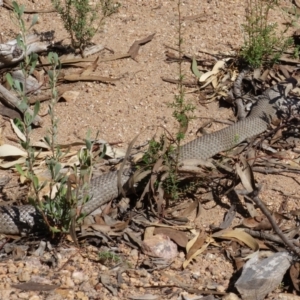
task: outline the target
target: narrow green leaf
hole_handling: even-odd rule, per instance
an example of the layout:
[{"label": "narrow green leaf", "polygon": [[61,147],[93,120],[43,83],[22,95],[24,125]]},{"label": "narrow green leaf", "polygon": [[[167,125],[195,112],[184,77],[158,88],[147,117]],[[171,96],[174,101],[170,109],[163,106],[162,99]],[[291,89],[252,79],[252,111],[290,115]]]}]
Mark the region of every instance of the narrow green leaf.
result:
[{"label": "narrow green leaf", "polygon": [[38,15],[36,14],[35,14],[32,19],[31,25],[29,29],[35,25],[37,23],[38,19]]},{"label": "narrow green leaf", "polygon": [[104,156],[105,156],[107,151],[107,147],[106,144],[103,144],[103,150],[100,155],[100,158],[104,158]]},{"label": "narrow green leaf", "polygon": [[19,80],[15,79],[14,81],[14,85],[15,89],[19,92],[22,92],[23,91],[22,86]]},{"label": "narrow green leaf", "polygon": [[55,165],[54,172],[56,178],[58,176],[61,169],[61,164],[59,163],[58,163]]},{"label": "narrow green leaf", "polygon": [[25,132],[23,132],[24,128],[22,120],[18,119],[19,118],[14,118],[13,120],[14,124],[19,128],[17,129],[20,129],[23,133]]},{"label": "narrow green leaf", "polygon": [[92,145],[91,140],[87,139],[85,141],[86,146],[89,151],[91,151]]},{"label": "narrow green leaf", "polygon": [[58,233],[62,231],[58,229],[59,228],[53,227],[51,226],[50,228],[53,233]]},{"label": "narrow green leaf", "polygon": [[59,59],[57,53],[53,52],[50,52],[48,55],[48,59],[49,63],[57,65],[58,63],[59,65]]},{"label": "narrow green leaf", "polygon": [[42,190],[48,183],[48,181],[44,181],[40,186],[40,190]]},{"label": "narrow green leaf", "polygon": [[21,141],[20,143],[23,149],[27,150],[29,146],[28,142],[26,140],[25,142]]},{"label": "narrow green leaf", "polygon": [[6,79],[8,83],[10,86],[11,87],[15,86],[14,85],[14,81],[10,74],[11,73],[6,73]]},{"label": "narrow green leaf", "polygon": [[22,100],[18,107],[20,110],[20,111],[25,112],[26,111],[28,107],[27,102],[23,100],[23,102]]},{"label": "narrow green leaf", "polygon": [[18,3],[15,1],[12,2],[12,3],[14,11],[18,13],[20,11]]},{"label": "narrow green leaf", "polygon": [[40,108],[40,103],[41,102],[37,101],[34,106],[34,111],[33,118],[34,118],[38,115]]},{"label": "narrow green leaf", "polygon": [[196,61],[195,57],[193,57],[192,64],[192,71],[195,76],[199,79],[200,78],[202,74],[198,69],[197,65],[197,61]]},{"label": "narrow green leaf", "polygon": [[35,60],[31,62],[30,70],[29,71],[29,75],[31,75],[34,71],[36,67],[37,61],[38,60]]},{"label": "narrow green leaf", "polygon": [[18,12],[21,17],[23,15],[25,10],[25,6],[24,5],[20,5],[19,8],[19,12]]},{"label": "narrow green leaf", "polygon": [[48,56],[47,59],[48,57],[48,61],[51,65],[52,64],[53,52],[50,52],[49,51]]},{"label": "narrow green leaf", "polygon": [[39,181],[37,176],[33,175],[32,181],[33,181],[34,188],[37,190],[39,190]]},{"label": "narrow green leaf", "polygon": [[24,117],[24,121],[26,125],[27,126],[31,125],[33,121],[33,117],[29,112],[25,112]]},{"label": "narrow green leaf", "polygon": [[23,42],[21,36],[22,35],[18,35],[16,38],[17,42],[17,45],[21,47],[23,50]]},{"label": "narrow green leaf", "polygon": [[16,164],[15,167],[18,173],[23,176],[25,177],[25,173],[20,165]]},{"label": "narrow green leaf", "polygon": [[23,13],[24,13],[25,8],[22,4],[21,8],[19,16],[20,16],[20,20],[19,21],[21,25],[22,26],[20,27],[25,29],[25,23],[23,19],[22,18]]},{"label": "narrow green leaf", "polygon": [[48,70],[48,74],[50,81],[54,81],[53,80],[54,75],[53,77],[53,71],[52,70]]},{"label": "narrow green leaf", "polygon": [[49,136],[45,136],[44,139],[48,146],[51,146],[50,137]]}]

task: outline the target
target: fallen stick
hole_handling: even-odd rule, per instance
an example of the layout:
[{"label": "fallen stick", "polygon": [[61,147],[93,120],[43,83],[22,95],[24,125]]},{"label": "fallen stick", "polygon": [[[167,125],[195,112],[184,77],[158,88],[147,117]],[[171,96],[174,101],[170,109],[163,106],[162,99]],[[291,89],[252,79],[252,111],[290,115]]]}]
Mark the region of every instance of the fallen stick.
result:
[{"label": "fallen stick", "polygon": [[[24,112],[19,109],[21,102],[21,100],[19,99],[3,86],[0,83],[0,98],[1,98],[7,103],[11,106],[15,107],[23,114]],[[42,126],[43,121],[41,117],[40,116],[36,116],[33,121],[33,124],[36,126]],[[30,113],[29,114],[33,115],[33,111],[29,108],[27,108],[26,112]]]},{"label": "fallen stick", "polygon": [[[24,58],[24,52],[17,44],[17,40],[15,39],[4,44],[0,44],[0,68],[6,67],[12,64],[14,64],[20,61]],[[53,32],[50,32],[39,35],[35,34],[31,34],[26,37],[27,53],[25,54],[29,55],[32,53],[37,53],[47,51],[53,37]]]}]

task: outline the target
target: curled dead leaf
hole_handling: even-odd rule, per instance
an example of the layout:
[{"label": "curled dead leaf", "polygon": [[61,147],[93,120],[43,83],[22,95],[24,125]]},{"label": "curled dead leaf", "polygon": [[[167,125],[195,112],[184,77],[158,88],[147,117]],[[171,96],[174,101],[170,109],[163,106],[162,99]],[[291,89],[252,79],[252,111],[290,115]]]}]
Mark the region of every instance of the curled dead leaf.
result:
[{"label": "curled dead leaf", "polygon": [[213,75],[218,74],[221,70],[225,68],[226,62],[224,61],[218,61],[214,66],[212,70],[205,73],[201,75],[201,77],[199,79],[200,82],[206,82],[208,78],[212,76]]},{"label": "curled dead leaf", "polygon": [[212,237],[217,238],[230,239],[238,240],[242,242],[253,250],[256,251],[259,249],[259,246],[257,242],[252,236],[245,232],[241,229],[228,230],[226,229],[227,230],[222,230],[217,232],[212,235]]}]

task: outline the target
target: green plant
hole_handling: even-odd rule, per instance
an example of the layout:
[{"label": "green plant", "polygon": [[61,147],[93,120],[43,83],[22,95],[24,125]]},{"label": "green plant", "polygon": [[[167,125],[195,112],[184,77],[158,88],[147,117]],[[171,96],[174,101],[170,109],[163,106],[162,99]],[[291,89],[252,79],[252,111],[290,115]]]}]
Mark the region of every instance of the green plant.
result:
[{"label": "green plant", "polygon": [[26,35],[29,29],[35,24],[37,17],[34,17],[30,27],[26,28],[23,20],[24,6],[20,6],[15,2],[13,2],[14,10],[14,14],[19,25],[21,34],[17,38],[18,46],[24,51],[24,61],[19,64],[24,77],[24,82],[12,78],[8,73],[6,77],[8,82],[17,93],[21,100],[21,110],[24,112],[22,121],[18,119],[14,121],[24,135],[24,140],[21,141],[21,145],[28,155],[23,169],[20,165],[15,165],[18,172],[31,183],[34,194],[29,200],[39,211],[45,224],[53,236],[55,233],[64,234],[69,233],[71,226],[82,219],[82,215],[77,213],[76,209],[78,205],[79,191],[83,191],[80,196],[83,195],[81,198],[82,204],[89,199],[84,195],[84,191],[89,181],[93,159],[92,154],[92,144],[89,135],[86,140],[86,148],[79,152],[80,172],[74,164],[73,172],[77,186],[74,192],[71,189],[71,182],[65,174],[61,172],[62,168],[61,160],[67,154],[62,151],[57,142],[58,126],[58,120],[55,115],[55,105],[57,104],[58,98],[56,87],[60,69],[60,62],[56,53],[49,53],[48,58],[49,63],[52,67],[48,72],[51,95],[51,100],[48,108],[48,112],[50,116],[51,124],[48,134],[44,137],[44,141],[49,147],[51,154],[47,157],[46,162],[47,167],[51,174],[51,178],[49,183],[50,191],[49,195],[42,201],[41,193],[42,189],[46,186],[47,182],[40,182],[38,177],[35,175],[34,166],[36,161],[36,157],[41,153],[32,146],[31,139],[31,134],[34,117],[38,114],[40,106],[38,101],[34,107],[34,113],[30,114],[27,110],[30,106],[26,92],[26,82],[30,74],[32,74],[36,66],[37,60],[37,54],[27,55]]},{"label": "green plant", "polygon": [[284,51],[293,44],[292,39],[290,38],[283,38],[284,34],[290,26],[287,25],[284,31],[279,34],[276,32],[277,27],[277,23],[269,23],[269,16],[270,10],[278,7],[278,0],[247,0],[246,23],[242,25],[244,33],[244,44],[241,50],[241,57],[252,67],[258,67],[263,65],[267,65],[271,66],[276,63]]},{"label": "green plant", "polygon": [[179,147],[185,136],[190,120],[194,119],[193,115],[189,115],[196,109],[192,104],[187,102],[185,98],[185,92],[183,82],[184,78],[182,66],[182,62],[183,52],[182,47],[183,43],[182,30],[181,2],[181,0],[178,0],[177,4],[178,16],[178,49],[179,55],[178,70],[179,74],[178,93],[179,94],[174,97],[174,101],[169,105],[173,110],[173,116],[177,121],[179,125],[178,131],[176,135],[176,142],[177,146],[170,155],[174,157],[174,151],[175,153],[175,161],[169,161],[169,173],[164,183],[164,186],[166,190],[171,196],[173,199],[177,199],[179,194],[178,191],[178,171],[179,151]]},{"label": "green plant", "polygon": [[103,251],[98,253],[99,257],[101,263],[106,265],[107,264],[117,264],[121,262],[121,258],[117,255],[114,253],[107,251]]},{"label": "green plant", "polygon": [[[175,148],[171,145],[165,144],[169,142],[168,141],[163,134],[162,136],[161,134],[159,142],[153,139],[149,141],[149,145],[147,150],[144,154],[142,158],[140,163],[140,167],[147,168],[145,169],[153,168],[156,162],[161,158],[162,158],[166,167],[165,170],[167,172],[167,176],[164,178],[162,186],[165,192],[170,195],[172,199],[178,199],[178,192],[177,177],[175,171],[176,167],[174,157],[176,157],[176,152]],[[154,186],[155,188],[159,188],[159,182],[157,181]]]},{"label": "green plant", "polygon": [[295,45],[293,53],[293,57],[296,59],[299,59],[299,55],[300,51],[299,52],[300,48],[300,45]]},{"label": "green plant", "polygon": [[160,137],[160,141],[157,141],[153,139],[149,141],[149,145],[146,154],[145,152],[142,158],[142,164],[146,166],[153,166],[160,156],[160,154],[163,149],[165,141],[164,142],[164,137],[163,135]]},{"label": "green plant", "polygon": [[[24,135],[24,140],[21,141],[21,145],[27,154],[27,157],[25,165],[27,171],[25,173],[19,165],[15,167],[20,173],[32,183],[34,193],[36,200],[36,206],[41,207],[41,200],[38,194],[45,185],[45,184],[40,185],[37,178],[33,172],[33,168],[35,161],[36,154],[31,145],[30,134],[31,134],[33,122],[39,111],[40,107],[39,102],[36,102],[34,108],[34,113],[32,114],[28,112],[29,103],[26,91],[27,81],[30,74],[32,74],[37,63],[37,55],[34,53],[28,56],[27,52],[26,33],[34,26],[38,18],[36,14],[33,18],[31,24],[27,29],[23,17],[25,8],[24,5],[19,5],[13,0],[13,11],[15,19],[20,30],[20,33],[17,37],[17,43],[20,49],[23,51],[24,59],[20,64],[24,79],[23,81],[13,79],[9,73],[5,76],[8,82],[18,95],[21,100],[19,108],[23,113],[23,120],[16,120],[17,125]],[[44,220],[47,221],[46,216],[42,213]]]},{"label": "green plant", "polygon": [[[164,135],[161,136],[159,141],[151,140],[147,151],[142,158],[143,165],[149,166],[153,166],[158,159],[162,156],[167,174],[167,176],[163,176],[163,182],[162,186],[164,190],[173,200],[178,199],[179,195],[179,186],[178,171],[179,153],[180,145],[185,136],[186,130],[187,132],[189,121],[194,118],[190,113],[194,112],[195,107],[186,101],[185,96],[185,92],[183,82],[184,77],[181,59],[183,55],[182,44],[183,44],[182,31],[181,4],[181,0],[178,0],[177,4],[178,12],[178,40],[179,64],[179,72],[178,95],[175,96],[173,102],[169,104],[169,107],[173,108],[173,117],[177,120],[179,127],[176,136],[173,140],[173,144],[169,145],[165,145],[168,140]],[[156,187],[160,186],[157,182]]]},{"label": "green plant", "polygon": [[176,95],[174,101],[169,105],[174,109],[173,113],[173,117],[178,121],[179,125],[179,129],[176,138],[178,145],[184,139],[184,135],[188,127],[188,123],[193,117],[188,114],[194,111],[195,107],[191,104],[186,102],[185,97],[185,92],[183,83],[184,77],[182,67],[182,62],[183,53],[182,46],[183,42],[182,33],[182,28],[181,5],[181,0],[178,0],[177,4],[178,14],[178,44],[179,60],[178,64],[179,72],[178,95]]},{"label": "green plant", "polygon": [[[49,63],[52,67],[48,72],[50,88],[52,97],[48,109],[48,113],[50,117],[51,123],[48,133],[44,138],[45,143],[49,146],[51,154],[46,160],[47,167],[51,174],[50,189],[49,195],[45,195],[45,201],[41,202],[39,206],[40,210],[47,220],[46,223],[52,233],[66,234],[69,233],[72,224],[75,226],[84,216],[77,214],[78,201],[80,198],[82,204],[89,200],[88,194],[84,194],[85,189],[88,188],[88,184],[90,180],[93,160],[92,149],[93,146],[89,134],[85,141],[86,147],[78,153],[80,166],[78,171],[76,164],[73,167],[73,182],[62,172],[62,166],[61,161],[67,153],[62,151],[57,141],[58,127],[58,120],[55,115],[55,107],[58,101],[58,96],[56,88],[60,67],[60,62],[56,53],[49,53],[48,58]],[[71,184],[75,182],[76,188],[72,190]],[[33,205],[36,199],[32,199]],[[37,186],[39,186],[38,179]],[[42,186],[46,183],[42,183]]]},{"label": "green plant", "polygon": [[[112,0],[97,0],[94,7],[91,6],[89,0],[51,0],[55,8],[61,16],[65,28],[68,32],[70,36],[72,45],[74,49],[79,49],[82,56],[84,48],[90,44],[92,39],[101,25],[103,24],[105,18],[109,16],[118,11],[120,5],[117,1],[116,3]],[[101,17],[100,15],[101,10]]]}]

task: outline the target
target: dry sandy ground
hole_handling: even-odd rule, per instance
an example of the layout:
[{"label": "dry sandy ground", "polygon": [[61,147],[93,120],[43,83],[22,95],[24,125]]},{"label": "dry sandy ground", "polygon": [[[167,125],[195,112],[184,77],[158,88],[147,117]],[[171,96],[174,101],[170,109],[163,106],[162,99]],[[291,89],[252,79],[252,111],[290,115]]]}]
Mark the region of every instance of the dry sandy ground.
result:
[{"label": "dry sandy ground", "polygon": [[[78,82],[68,85],[70,91],[79,91],[79,96],[71,102],[60,102],[56,107],[56,113],[59,119],[59,141],[65,143],[72,142],[85,137],[89,128],[94,135],[99,130],[100,137],[124,149],[137,133],[141,133],[139,143],[149,139],[154,133],[153,125],[162,125],[172,132],[176,132],[177,125],[172,115],[172,109],[168,107],[178,92],[177,86],[162,81],[162,77],[178,79],[178,65],[174,63],[166,63],[165,51],[169,50],[168,46],[176,48],[178,43],[178,18],[177,1],[169,0],[127,0],[122,3],[118,13],[107,19],[105,24],[92,41],[104,46],[118,54],[126,53],[134,41],[155,33],[153,40],[140,48],[136,61],[129,58],[99,64],[96,72],[108,77],[123,77],[113,85],[96,82]],[[168,279],[158,272],[143,274],[138,270],[124,276],[125,281],[117,295],[112,296],[99,281],[100,273],[108,270],[103,266],[97,265],[75,253],[68,266],[51,278],[47,274],[54,274],[39,263],[35,266],[30,260],[17,263],[11,261],[0,264],[0,299],[126,299],[131,296],[150,292],[141,286],[147,283],[155,284],[162,283],[169,284]],[[183,52],[191,56],[196,55],[204,59],[212,57],[203,53],[203,49],[226,52],[240,47],[243,41],[242,25],[245,15],[245,1],[239,0],[217,1],[204,1],[191,0],[182,2],[181,13],[183,17],[202,15],[196,19],[184,21],[182,25],[183,43]],[[221,252],[217,251],[199,256],[193,264],[184,271],[180,270],[184,256],[183,252],[167,272],[171,272],[177,279],[205,287],[209,284],[216,285],[219,291],[226,289],[232,276],[233,266]],[[186,89],[186,97],[196,108],[196,118],[191,122],[187,137],[188,141],[195,138],[197,130],[203,121],[201,118],[213,117],[219,119],[233,116],[230,110],[219,108],[218,103],[212,103],[205,107],[200,105],[198,96]],[[279,205],[282,197],[272,190],[273,186],[293,194],[298,188],[297,177],[263,176],[258,174],[256,179],[264,184],[262,198],[270,205]],[[55,293],[23,292],[19,296],[9,288],[10,284],[30,280],[35,281],[37,276],[48,278],[47,283],[55,284],[62,282],[66,289]],[[67,33],[57,13],[39,14],[39,21],[35,28],[38,32],[50,30],[55,30],[55,41],[64,40],[65,45],[69,42]],[[3,42],[15,38],[18,30],[12,20],[9,10],[0,7],[0,34]],[[210,224],[218,224],[226,209],[211,205],[211,209],[204,210],[200,221],[195,226],[206,229]],[[38,9],[46,9],[50,7],[50,1],[23,1],[27,8]],[[33,139],[37,140],[45,135],[51,119],[45,116],[43,128],[34,130]],[[128,259],[136,263],[140,260],[139,254],[120,245]],[[281,12],[271,16],[272,22],[284,23],[288,17]],[[163,289],[151,290],[153,294],[159,295],[157,299],[167,299],[167,287]],[[184,64],[185,79],[193,79],[189,64]],[[8,123],[2,119],[5,125],[4,136],[12,134]],[[210,130],[217,130],[220,125],[215,123]],[[48,103],[42,103],[42,112],[46,109]],[[26,15],[26,20],[30,25],[31,15]],[[179,299],[177,293],[168,299]],[[282,5],[288,5],[290,1],[282,1]],[[104,55],[111,54],[105,49]],[[27,277],[21,279],[24,272]],[[170,287],[173,292],[177,289]]]}]

